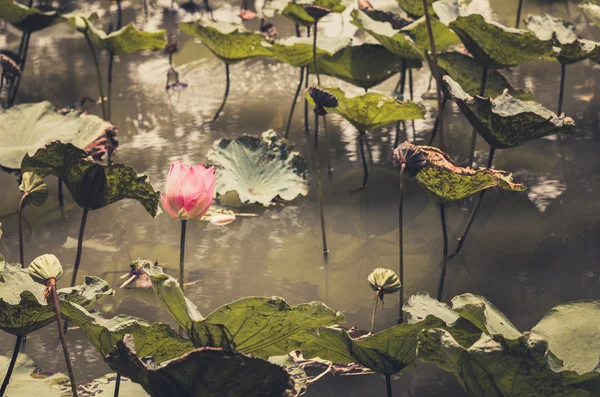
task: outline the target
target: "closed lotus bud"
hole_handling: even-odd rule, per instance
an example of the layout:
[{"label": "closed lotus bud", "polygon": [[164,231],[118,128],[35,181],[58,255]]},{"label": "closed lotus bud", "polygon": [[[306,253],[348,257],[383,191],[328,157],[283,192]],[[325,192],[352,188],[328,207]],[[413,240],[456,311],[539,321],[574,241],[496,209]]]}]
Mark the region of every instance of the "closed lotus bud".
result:
[{"label": "closed lotus bud", "polygon": [[381,268],[376,268],[368,277],[368,281],[371,287],[375,291],[380,291],[384,294],[388,294],[393,293],[401,289],[401,283],[398,277],[392,270]]},{"label": "closed lotus bud", "polygon": [[42,177],[32,172],[25,172],[22,176],[22,182],[19,188],[22,193],[27,195],[25,199],[25,203],[29,203],[34,205],[39,206],[43,205],[47,199],[49,194],[48,187]]},{"label": "closed lotus bud", "polygon": [[164,209],[173,219],[188,220],[196,220],[201,218],[210,208],[213,201],[214,193],[215,176],[213,167],[206,168],[201,164],[194,166],[184,164],[180,161],[173,163],[168,174],[165,193],[161,194],[161,199]]},{"label": "closed lotus bud", "polygon": [[63,269],[57,257],[51,254],[45,254],[38,257],[32,261],[28,268],[29,275],[38,283],[46,285],[49,279],[59,280],[63,273]]}]

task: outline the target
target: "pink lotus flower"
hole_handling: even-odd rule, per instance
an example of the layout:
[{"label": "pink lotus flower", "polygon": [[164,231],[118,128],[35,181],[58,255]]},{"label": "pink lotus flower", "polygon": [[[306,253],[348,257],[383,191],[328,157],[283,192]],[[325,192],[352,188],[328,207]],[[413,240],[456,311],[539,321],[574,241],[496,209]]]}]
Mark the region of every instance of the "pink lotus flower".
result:
[{"label": "pink lotus flower", "polygon": [[201,164],[194,166],[183,164],[180,160],[172,164],[167,178],[166,187],[166,192],[161,195],[162,204],[165,210],[173,219],[188,220],[200,219],[209,209],[213,201],[214,192],[215,176],[213,167],[207,169]]}]

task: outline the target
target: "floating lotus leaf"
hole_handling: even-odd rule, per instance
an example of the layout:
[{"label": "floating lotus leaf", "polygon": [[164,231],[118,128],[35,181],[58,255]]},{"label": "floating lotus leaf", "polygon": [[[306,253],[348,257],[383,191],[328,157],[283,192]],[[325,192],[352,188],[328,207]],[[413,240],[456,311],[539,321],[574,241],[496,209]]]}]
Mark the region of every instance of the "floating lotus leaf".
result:
[{"label": "floating lotus leaf", "polygon": [[[319,73],[335,77],[352,84],[367,89],[374,87],[402,70],[402,60],[397,56],[379,44],[364,43],[359,45],[354,45],[348,46],[330,56],[322,56],[317,58]],[[409,61],[407,66],[410,68],[419,67],[421,61]]]},{"label": "floating lotus leaf", "polygon": [[[399,120],[405,120],[422,119],[425,114],[425,110],[422,106],[412,102],[401,102],[393,98],[374,92],[370,92],[359,96],[347,97],[344,91],[338,88],[332,87],[321,87],[321,89],[334,95],[338,100],[338,107],[326,108],[327,110],[340,115],[360,131],[366,132],[392,123]],[[308,92],[305,95],[309,102],[314,103]]]},{"label": "floating lotus leaf", "polygon": [[[425,10],[423,4],[423,0],[397,0],[401,8],[409,15],[414,18],[424,17]],[[427,6],[428,4],[430,14],[433,14],[432,5],[436,0],[427,0]]]},{"label": "floating lotus leaf", "polygon": [[[36,282],[31,278],[27,269],[23,269],[20,265],[4,263],[0,280],[0,329],[17,336],[23,336],[41,328],[53,321],[55,317],[53,307],[48,304],[44,295],[45,286]],[[90,276],[84,278],[84,283],[75,287],[65,288],[57,290],[59,298],[64,304],[71,302],[83,306],[88,306],[103,296],[112,295],[113,292],[105,281],[99,278]]]},{"label": "floating lotus leaf", "polygon": [[[461,43],[459,37],[447,26],[436,18],[431,17],[431,24],[434,41],[436,45],[436,51],[441,51]],[[429,38],[428,30],[425,17],[421,17],[412,23],[402,28],[402,32],[408,35],[414,42],[420,51],[431,51],[431,44]]]},{"label": "floating lotus leaf", "polygon": [[539,40],[532,31],[509,28],[495,22],[489,22],[480,14],[472,14],[465,16],[459,15],[459,11],[455,8],[454,1],[439,1],[432,5],[440,20],[451,28],[458,36],[468,50],[480,64],[491,69],[498,69],[516,66],[529,61],[534,61],[554,58],[555,54],[551,42]]},{"label": "floating lotus leaf", "polygon": [[419,337],[417,352],[419,360],[436,364],[441,368],[454,374],[469,396],[476,397],[484,396],[489,397],[592,397],[600,394],[600,372],[590,372],[581,374],[562,368],[558,368],[547,361],[548,342],[533,333],[526,333],[516,339],[511,340],[499,335],[492,336],[483,335],[480,340],[468,348],[461,346],[450,333],[442,329],[423,330]]},{"label": "floating lotus leaf", "polygon": [[22,175],[22,182],[19,188],[22,193],[27,195],[25,199],[25,204],[32,204],[38,206],[43,205],[47,199],[49,194],[48,187],[43,178],[40,176],[31,172],[27,172]]},{"label": "floating lotus leaf", "polygon": [[570,302],[554,307],[531,331],[548,341],[550,351],[561,361],[564,368],[582,375],[594,371],[598,371],[600,362],[600,339],[599,335],[600,325],[600,301],[596,300]]},{"label": "floating lotus leaf", "polygon": [[401,287],[401,283],[396,273],[391,270],[382,268],[377,268],[369,275],[368,280],[369,284],[374,291],[382,290],[384,294],[388,294],[393,293],[399,291]]},{"label": "floating lotus leaf", "polygon": [[268,56],[271,54],[268,46],[263,46],[262,43],[266,38],[263,34],[256,32],[247,32],[243,25],[232,24],[223,22],[197,21],[192,22],[184,22],[179,24],[180,29],[188,35],[199,38],[206,47],[225,63],[231,64],[245,60],[252,57],[263,56]]},{"label": "floating lotus leaf", "polygon": [[63,316],[79,326],[103,358],[112,351],[116,343],[122,339],[125,334],[133,334],[136,339],[136,347],[141,357],[152,356],[159,363],[178,357],[194,348],[193,344],[188,340],[181,337],[168,324],[160,323],[149,323],[143,319],[126,315],[119,315],[109,319],[105,319],[97,312],[89,312],[77,303],[65,302],[60,305]]},{"label": "floating lotus leaf", "polygon": [[228,347],[237,351],[253,354],[258,357],[266,358],[270,356],[283,355],[298,348],[303,343],[313,338],[311,329],[339,324],[345,322],[344,316],[320,302],[313,302],[290,307],[281,297],[247,297],[220,307],[205,318],[202,317],[195,306],[185,298],[175,280],[155,267],[146,271],[152,280],[155,293],[163,305],[187,332],[196,347],[211,346]]},{"label": "floating lotus leaf", "polygon": [[586,17],[597,26],[600,27],[600,6],[597,5],[592,3],[585,3],[587,4],[583,4],[579,5]]},{"label": "floating lotus leaf", "polygon": [[12,169],[20,169],[22,158],[27,154],[32,155],[47,144],[53,141],[59,140],[65,143],[71,143],[78,147],[83,148],[105,133],[105,129],[112,128],[111,124],[96,116],[74,111],[64,115],[58,112],[50,102],[45,101],[37,103],[16,105],[8,109],[0,109],[0,165]]},{"label": "floating lotus leaf", "polygon": [[[64,397],[66,388],[63,386],[69,382],[69,377],[61,373],[49,375],[41,371],[27,355],[23,354],[19,354],[9,383],[6,392],[6,397],[29,397],[37,395],[47,397]],[[10,359],[9,357],[0,356],[0,378],[4,379],[9,365]]]},{"label": "floating lotus leaf", "polygon": [[159,194],[153,189],[146,176],[139,176],[131,167],[121,164],[102,165],[94,162],[87,153],[71,144],[65,144],[58,142],[54,142],[47,145],[45,149],[40,149],[31,158],[28,154],[22,161],[21,172],[31,171],[43,176],[50,174],[61,178],[67,187],[73,198],[80,207],[89,210],[99,209],[123,199],[133,199],[141,203],[144,207],[153,217],[157,215],[159,199]]},{"label": "floating lotus leaf", "polygon": [[[273,57],[281,61],[289,64],[295,67],[304,67],[313,65],[314,61],[313,56],[313,38],[307,37],[296,37],[294,36],[270,42],[263,41],[262,45],[268,48]],[[317,43],[317,57],[325,55],[332,55],[349,44],[349,39],[341,37],[337,38],[324,37],[318,36]]]},{"label": "floating lotus leaf", "polygon": [[32,33],[46,28],[50,26],[63,21],[62,15],[55,11],[51,11],[45,12],[37,8],[31,8],[21,4],[13,0],[0,0],[0,19],[4,19],[9,23],[25,33]]},{"label": "floating lotus leaf", "polygon": [[340,13],[344,11],[346,7],[351,5],[351,2],[344,0],[316,0],[312,1],[308,0],[298,0],[294,1],[290,0],[271,0],[266,3],[262,11],[266,17],[271,18],[276,14],[280,14],[288,18],[294,22],[306,27],[310,27],[315,23],[315,19],[309,15],[305,9],[306,6],[317,6],[322,7],[334,13]]},{"label": "floating lotus leaf", "polygon": [[535,102],[517,100],[506,92],[494,99],[468,95],[450,76],[445,76],[444,79],[451,95],[464,115],[491,147],[498,149],[515,147],[539,138],[559,133],[568,134],[574,132],[575,126],[574,120],[564,115],[559,116]]},{"label": "floating lotus leaf", "polygon": [[502,335],[507,338],[512,339],[516,339],[522,335],[508,318],[484,297],[468,293],[457,296],[452,299],[452,309],[463,317],[471,322],[483,332],[489,335]]},{"label": "floating lotus leaf", "polygon": [[414,46],[400,29],[395,29],[390,22],[381,22],[374,20],[368,16],[365,12],[356,9],[351,12],[351,22],[360,29],[364,30],[372,36],[384,46],[388,50],[400,58],[409,60],[416,65],[421,66],[421,55],[415,50]]},{"label": "floating lotus leaf", "polygon": [[480,168],[476,169],[459,167],[454,162],[447,154],[437,148],[426,146],[419,146],[424,155],[428,164],[417,173],[416,178],[419,184],[443,202],[461,200],[488,188],[498,186],[505,190],[518,191],[522,191],[526,189],[523,185],[513,183],[511,174],[502,171],[485,168]]},{"label": "floating lotus leaf", "polygon": [[155,51],[160,50],[167,45],[166,30],[160,30],[156,32],[152,32],[140,31],[135,27],[133,22],[116,31],[107,34],[103,30],[96,28],[90,19],[80,16],[76,16],[69,19],[80,31],[86,32],[92,41],[101,48],[116,56],[124,56],[138,51],[149,50]]},{"label": "floating lotus leaf", "polygon": [[29,274],[33,280],[45,286],[49,279],[54,279],[57,281],[61,278],[63,271],[61,264],[57,257],[51,254],[44,254],[34,259],[27,269]]},{"label": "floating lotus leaf", "polygon": [[226,396],[231,397],[291,397],[295,396],[294,383],[285,369],[277,365],[245,354],[230,352],[214,348],[201,348],[193,350],[158,368],[155,363],[146,359],[142,361],[139,357],[144,357],[135,351],[134,338],[130,335],[126,335],[123,340],[118,342],[114,350],[105,360],[110,367],[139,384],[154,397],[170,397],[174,396],[201,397]]},{"label": "floating lotus leaf", "polygon": [[214,142],[212,149],[207,156],[208,160],[215,165],[216,173],[215,193],[221,196],[221,202],[233,205],[246,204],[260,204],[264,206],[270,206],[277,197],[287,201],[293,200],[300,195],[305,196],[308,192],[308,184],[306,179],[307,167],[305,160],[298,152],[292,151],[285,139],[277,135],[275,131],[269,130],[263,133],[261,138],[248,135],[244,135],[234,140],[223,138]]}]

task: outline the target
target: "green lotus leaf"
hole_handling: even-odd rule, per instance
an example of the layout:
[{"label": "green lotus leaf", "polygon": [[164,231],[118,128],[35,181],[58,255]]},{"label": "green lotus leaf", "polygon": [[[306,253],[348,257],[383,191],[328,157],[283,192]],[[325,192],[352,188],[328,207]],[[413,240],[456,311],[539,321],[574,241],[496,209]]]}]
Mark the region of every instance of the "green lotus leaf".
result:
[{"label": "green lotus leaf", "polygon": [[592,3],[586,3],[584,4],[580,4],[579,6],[583,11],[584,15],[592,22],[597,26],[600,27],[600,6],[597,5]]},{"label": "green lotus leaf", "polygon": [[315,23],[315,19],[312,17],[305,11],[304,6],[308,6],[311,5],[323,7],[334,13],[340,13],[353,3],[346,0],[298,0],[294,1],[290,0],[270,0],[265,5],[262,11],[266,17],[271,18],[276,14],[280,14],[288,18],[294,22],[306,27],[310,27]]},{"label": "green lotus leaf", "polygon": [[[448,75],[460,85],[464,91],[472,95],[479,95],[481,83],[482,80],[483,68],[474,58],[456,51],[448,51],[437,55],[438,65],[443,75]],[[496,97],[502,95],[505,90],[512,96],[518,99],[527,100],[533,100],[533,95],[528,92],[514,90],[506,78],[499,72],[495,70],[487,70],[486,84],[484,96],[489,97]],[[429,63],[431,61],[430,57],[426,57]]]},{"label": "green lotus leaf", "polygon": [[574,120],[564,115],[559,116],[535,102],[529,101],[522,101],[514,98],[506,92],[494,99],[468,95],[450,76],[445,76],[444,80],[452,97],[458,105],[463,114],[491,147],[498,149],[515,147],[539,138],[559,133],[568,134],[574,132],[575,126]]},{"label": "green lotus leaf", "polygon": [[[447,26],[436,18],[431,17],[431,24],[434,41],[436,45],[436,51],[441,51],[457,45],[461,43],[461,41],[457,35]],[[420,51],[431,51],[431,46],[425,17],[422,17],[401,29],[401,31],[408,35],[418,47]]]},{"label": "green lotus leaf", "polygon": [[113,350],[116,343],[121,340],[124,335],[131,334],[135,336],[137,350],[142,357],[151,356],[159,363],[178,357],[194,348],[193,344],[188,340],[181,337],[168,324],[160,323],[149,323],[143,319],[126,315],[119,315],[109,319],[105,319],[97,312],[89,312],[81,306],[72,302],[62,302],[61,307],[61,312],[64,317],[78,325],[103,358]]},{"label": "green lotus leaf", "polygon": [[[20,265],[5,263],[2,270],[0,288],[0,329],[17,336],[23,336],[41,328],[55,320],[54,308],[48,304],[44,295],[45,286],[36,282],[31,278],[27,269],[23,269]],[[114,294],[107,283],[100,278],[86,276],[83,284],[74,287],[58,289],[59,300],[64,303],[69,302],[83,306],[89,306],[101,297]]]},{"label": "green lotus leaf", "polygon": [[[313,56],[313,38],[307,37],[290,37],[270,42],[263,41],[262,45],[268,48],[273,57],[281,61],[289,64],[295,67],[304,67],[313,65],[314,61]],[[335,38],[317,36],[317,57],[325,55],[332,55],[343,48],[349,43],[349,39],[341,37]]]},{"label": "green lotus leaf", "polygon": [[134,338],[130,335],[126,335],[123,340],[118,342],[114,350],[105,360],[111,368],[140,384],[152,397],[170,397],[174,396],[201,397],[225,396],[232,397],[288,397],[295,396],[294,383],[287,371],[280,366],[252,356],[209,347],[195,349],[160,367],[146,359],[142,361],[139,357],[144,357],[135,351]]},{"label": "green lotus leaf", "polygon": [[27,172],[22,175],[22,182],[19,188],[22,193],[26,195],[24,202],[28,204],[39,206],[43,205],[47,199],[49,194],[48,187],[43,178],[35,173]]},{"label": "green lotus leaf", "polygon": [[425,156],[427,165],[417,173],[416,178],[419,184],[443,202],[461,200],[477,193],[485,189],[497,186],[505,190],[518,191],[522,191],[526,189],[523,185],[513,183],[511,174],[502,171],[485,168],[480,168],[476,169],[459,167],[454,162],[447,154],[436,148],[427,146],[421,146],[419,147]]},{"label": "green lotus leaf", "polygon": [[599,336],[600,324],[600,301],[596,300],[570,302],[554,307],[531,331],[548,341],[549,348],[553,355],[560,359],[564,368],[582,375],[589,372],[598,371],[598,366],[600,362],[600,340]]},{"label": "green lotus leaf", "polygon": [[388,50],[402,59],[410,60],[415,65],[421,66],[421,55],[415,50],[414,46],[407,37],[401,30],[393,28],[390,22],[381,22],[374,20],[368,16],[365,12],[356,9],[351,12],[352,21],[354,25],[370,34]]},{"label": "green lotus leaf", "polygon": [[[365,132],[387,125],[400,120],[405,120],[422,119],[425,114],[425,109],[421,105],[411,102],[401,102],[393,98],[374,92],[369,92],[359,96],[347,97],[344,91],[338,88],[332,87],[319,87],[335,96],[338,101],[338,106],[331,108],[325,108],[329,111],[340,115],[360,131]],[[308,101],[314,105],[314,101],[306,90],[305,95]]]},{"label": "green lotus leaf", "polygon": [[556,58],[552,44],[548,41],[541,41],[532,31],[509,28],[498,23],[487,21],[482,15],[476,14],[461,16],[458,11],[453,9],[452,1],[437,1],[433,6],[440,20],[451,28],[458,36],[468,50],[480,64],[491,69],[498,69],[516,66],[529,61],[536,61]]},{"label": "green lotus leaf", "polygon": [[275,356],[269,357],[267,361],[280,366],[283,367],[294,381],[296,393],[301,396],[305,392],[308,387],[310,377],[306,373],[303,367],[298,364],[289,354],[282,356]]},{"label": "green lotus leaf", "polygon": [[[397,56],[381,45],[377,44],[366,43],[348,46],[330,56],[326,55],[318,57],[317,61],[320,74],[332,76],[357,86],[367,89],[374,87],[402,70],[402,65],[403,61]],[[407,65],[410,68],[419,67],[421,61],[409,61]]]},{"label": "green lotus leaf", "polygon": [[49,279],[54,279],[57,281],[61,278],[63,271],[61,264],[57,257],[51,254],[44,254],[34,259],[27,269],[29,274],[33,280],[45,286]]},{"label": "green lotus leaf", "polygon": [[33,172],[43,176],[50,174],[61,178],[67,187],[73,198],[79,206],[87,210],[93,210],[101,208],[123,199],[133,199],[141,203],[148,213],[155,217],[158,211],[159,193],[155,191],[145,175],[139,176],[131,167],[121,164],[102,165],[94,162],[87,153],[71,144],[64,144],[60,142],[52,142],[43,149],[38,150],[33,156],[26,155],[22,162],[21,172]]},{"label": "green lotus leaf", "polygon": [[521,334],[508,318],[484,297],[468,293],[457,296],[452,299],[452,309],[466,319],[470,321],[475,325],[483,332],[489,335],[501,335],[509,339],[515,339],[520,338]]},{"label": "green lotus leaf", "polygon": [[231,64],[245,60],[252,57],[271,55],[270,49],[261,43],[266,39],[263,34],[256,32],[247,32],[243,25],[232,24],[223,22],[197,21],[185,22],[179,24],[180,29],[188,35],[199,38],[206,47],[225,63]]},{"label": "green lotus leaf", "polygon": [[230,205],[251,204],[260,204],[266,207],[271,205],[276,197],[290,202],[301,195],[305,196],[308,192],[308,184],[306,179],[307,165],[304,159],[298,152],[292,151],[288,142],[271,129],[262,133],[262,137],[244,135],[233,140],[222,138],[213,143],[212,150],[208,153],[207,158],[215,166],[216,174],[215,193],[220,196],[221,203]]},{"label": "green lotus leaf", "polygon": [[50,142],[58,140],[65,143],[71,143],[80,148],[84,148],[96,139],[104,134],[106,129],[111,128],[111,124],[96,116],[74,111],[64,115],[58,112],[50,102],[45,101],[37,103],[16,105],[8,109],[0,109],[0,165],[12,169],[19,169],[23,158],[26,154],[33,155],[37,150],[42,148]]},{"label": "green lotus leaf", "polygon": [[393,293],[399,291],[401,287],[401,283],[396,273],[391,270],[383,268],[377,268],[368,276],[368,280],[369,284],[374,291],[378,291],[380,290],[387,294]]},{"label": "green lotus leaf", "polygon": [[[9,383],[6,392],[6,397],[28,397],[36,395],[47,397],[65,397],[65,385],[69,385],[69,377],[61,373],[49,375],[41,371],[27,355],[23,354],[19,354]],[[10,359],[9,357],[0,356],[0,378],[4,379],[9,365]]]},{"label": "green lotus leaf", "polygon": [[[423,4],[423,0],[397,0],[401,8],[410,16],[414,18],[424,17],[425,10]],[[430,14],[433,14],[432,5],[436,0],[427,0],[428,5]]]},{"label": "green lotus leaf", "polygon": [[77,27],[78,30],[86,32],[92,41],[101,48],[116,56],[124,56],[136,52],[146,50],[158,51],[164,48],[167,43],[166,32],[164,29],[156,32],[139,31],[132,22],[120,29],[108,34],[96,27],[90,19],[80,16],[75,16],[68,19]]},{"label": "green lotus leaf", "polygon": [[51,11],[45,12],[37,8],[28,7],[13,0],[0,0],[0,19],[4,19],[9,23],[25,33],[32,33],[46,28],[64,20],[62,16],[57,11]]},{"label": "green lotus leaf", "polygon": [[526,333],[514,340],[506,339],[500,335],[491,336],[483,335],[480,340],[468,348],[462,346],[444,329],[431,329],[422,331],[419,337],[417,352],[419,360],[436,364],[441,368],[454,374],[469,396],[476,397],[484,396],[489,397],[592,397],[600,394],[600,372],[591,372],[581,375],[565,369],[556,369],[547,361],[548,343],[540,337],[532,333]]},{"label": "green lotus leaf", "polygon": [[279,355],[284,355],[298,348],[300,344],[313,337],[309,330],[316,328],[344,323],[345,319],[341,312],[336,312],[320,302],[314,302],[292,306],[288,305],[281,297],[247,297],[220,307],[205,318],[201,317],[196,307],[187,300],[174,279],[155,267],[147,271],[153,283],[153,289],[163,305],[187,332],[196,347],[212,346],[227,347],[223,338],[227,338],[231,349],[264,358]]}]

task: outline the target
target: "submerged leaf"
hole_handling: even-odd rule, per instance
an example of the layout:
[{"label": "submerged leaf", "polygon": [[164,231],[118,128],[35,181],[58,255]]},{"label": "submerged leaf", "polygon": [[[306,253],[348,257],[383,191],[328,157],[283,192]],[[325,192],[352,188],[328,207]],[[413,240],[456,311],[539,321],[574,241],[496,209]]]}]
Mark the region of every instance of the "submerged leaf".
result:
[{"label": "submerged leaf", "polygon": [[[338,88],[332,87],[321,87],[324,91],[328,92],[336,97],[339,103],[337,107],[329,107],[325,106],[327,110],[342,116],[356,128],[360,131],[364,132],[378,128],[392,123],[399,120],[410,120],[423,118],[426,110],[420,105],[410,102],[401,102],[393,98],[377,93],[371,92],[359,96],[347,97],[344,91]],[[310,103],[314,103],[308,92],[306,96]]]},{"label": "submerged leaf", "polygon": [[25,198],[25,203],[34,205],[39,206],[43,205],[47,199],[49,194],[48,187],[41,176],[31,172],[25,172],[22,176],[22,182],[19,188],[22,193],[27,195]]},{"label": "submerged leaf", "polygon": [[112,125],[96,116],[74,111],[69,112],[65,115],[58,113],[50,102],[45,101],[37,103],[16,105],[8,109],[0,109],[0,165],[12,169],[20,169],[22,158],[27,154],[32,155],[47,144],[58,140],[65,143],[70,143],[82,149],[106,132]]},{"label": "submerged leaf", "polygon": [[295,396],[294,383],[285,369],[277,365],[245,354],[230,352],[214,348],[201,348],[193,350],[158,368],[151,360],[141,360],[142,355],[135,352],[134,339],[131,335],[126,335],[116,345],[115,349],[105,359],[111,368],[126,376],[135,382],[141,384],[144,389],[154,397],[210,397],[217,396],[240,397],[291,397]]},{"label": "submerged leaf", "polygon": [[298,152],[292,151],[286,140],[278,135],[271,129],[262,134],[261,138],[248,135],[244,135],[234,140],[223,138],[216,141],[207,156],[208,160],[215,165],[216,173],[215,191],[220,197],[221,202],[232,205],[247,204],[260,204],[264,206],[270,206],[277,197],[290,202],[300,195],[305,196],[308,192],[308,184],[306,179],[307,167],[305,160]]},{"label": "submerged leaf", "polygon": [[[47,397],[65,397],[63,385],[69,383],[69,377],[60,373],[50,375],[42,372],[28,356],[24,354],[19,354],[17,358],[11,378],[6,391],[6,397],[29,397],[37,395]],[[10,359],[9,357],[0,356],[0,378],[4,379],[9,365]]]},{"label": "submerged leaf", "polygon": [[574,132],[575,122],[563,114],[559,116],[535,102],[517,100],[506,92],[494,99],[468,95],[450,76],[445,76],[444,80],[451,95],[464,115],[491,147],[498,149],[515,147],[535,139],[559,133],[569,134]]},{"label": "submerged leaf", "polygon": [[133,199],[141,203],[149,214],[156,216],[158,211],[159,195],[152,187],[145,175],[139,176],[131,167],[121,164],[102,165],[94,162],[87,153],[71,144],[65,144],[58,142],[54,142],[47,145],[45,149],[40,149],[31,158],[28,154],[22,161],[21,172],[31,171],[44,176],[50,174],[62,179],[74,199],[80,207],[89,210],[99,209],[123,199]]},{"label": "submerged leaf", "polygon": [[[295,67],[304,67],[313,65],[313,39],[309,37],[290,37],[270,42],[263,41],[262,45],[268,48],[271,56],[281,61],[289,64]],[[332,55],[346,46],[350,41],[346,38],[334,38],[318,36],[317,45],[317,57],[325,55]]]},{"label": "submerged leaf", "polygon": [[[17,336],[23,336],[41,328],[53,321],[55,317],[53,307],[48,304],[44,295],[45,286],[34,281],[30,276],[28,270],[23,268],[19,265],[5,263],[0,278],[0,323],[0,329]],[[83,306],[88,306],[103,296],[112,295],[112,291],[104,280],[90,276],[84,278],[84,283],[75,287],[65,288],[57,290],[62,307],[66,303],[71,302]]]},{"label": "submerged leaf", "polygon": [[25,33],[32,33],[46,28],[55,24],[63,21],[63,17],[56,11],[49,11],[45,12],[37,8],[25,6],[13,0],[0,0],[0,19],[4,19],[9,23]]},{"label": "submerged leaf", "polygon": [[271,55],[269,48],[261,43],[266,39],[263,34],[256,32],[247,32],[243,25],[230,24],[225,22],[195,21],[193,22],[183,22],[179,24],[180,29],[188,35],[199,38],[206,47],[225,63],[230,64],[242,61],[252,57]]}]

